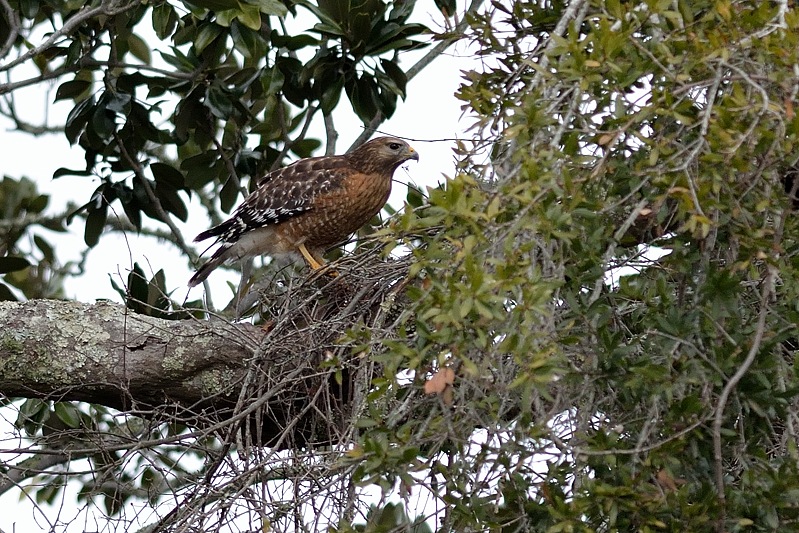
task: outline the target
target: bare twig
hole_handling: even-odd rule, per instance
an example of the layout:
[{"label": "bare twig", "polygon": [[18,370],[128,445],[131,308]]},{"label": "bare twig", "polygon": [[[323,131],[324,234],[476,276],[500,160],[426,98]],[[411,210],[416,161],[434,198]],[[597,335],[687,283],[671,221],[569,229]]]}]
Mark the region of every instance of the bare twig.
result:
[{"label": "bare twig", "polygon": [[335,128],[332,115],[328,115],[324,115],[324,120],[326,135],[326,144],[325,155],[332,155],[336,153],[336,146],[337,140],[339,135]]}]

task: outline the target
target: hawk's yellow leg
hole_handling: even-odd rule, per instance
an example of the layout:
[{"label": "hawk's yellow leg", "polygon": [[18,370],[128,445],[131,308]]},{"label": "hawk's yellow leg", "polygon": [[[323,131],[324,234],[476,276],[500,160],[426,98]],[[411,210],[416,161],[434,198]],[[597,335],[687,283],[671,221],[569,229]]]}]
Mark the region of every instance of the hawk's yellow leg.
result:
[{"label": "hawk's yellow leg", "polygon": [[317,270],[323,266],[324,261],[320,261],[316,258],[307,250],[307,249],[303,242],[298,248],[300,252],[312,270]]},{"label": "hawk's yellow leg", "polygon": [[[298,249],[312,270],[318,270],[322,268],[326,263],[322,257],[316,257],[308,251],[304,243],[303,243],[298,246]],[[334,277],[338,276],[338,272],[332,271],[326,273]]]}]

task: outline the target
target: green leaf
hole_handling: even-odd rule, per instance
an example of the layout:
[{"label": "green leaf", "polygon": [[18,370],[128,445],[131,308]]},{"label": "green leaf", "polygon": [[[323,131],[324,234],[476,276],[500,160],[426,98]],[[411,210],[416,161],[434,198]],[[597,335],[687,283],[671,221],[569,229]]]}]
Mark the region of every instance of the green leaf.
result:
[{"label": "green leaf", "polygon": [[89,176],[93,174],[89,171],[83,170],[77,170],[61,167],[56,170],[53,175],[53,179],[59,178],[63,176],[71,175],[80,176]]},{"label": "green leaf", "polygon": [[248,4],[241,4],[236,8],[217,12],[217,23],[225,27],[230,27],[233,21],[237,20],[246,27],[256,31],[260,30],[261,26],[261,13],[258,7]]},{"label": "green leaf", "polygon": [[155,180],[156,184],[164,184],[169,185],[176,189],[181,189],[185,187],[185,179],[183,173],[169,164],[158,162],[150,164],[150,168]]},{"label": "green leaf", "polygon": [[98,208],[90,210],[86,219],[84,233],[84,241],[90,248],[95,246],[99,241],[99,239],[104,229],[107,218],[107,204],[103,201],[102,205]]},{"label": "green leaf", "polygon": [[404,100],[406,93],[407,77],[405,73],[399,68],[395,62],[383,59],[381,59],[381,64],[385,72],[388,76],[395,84],[401,92],[400,95]]},{"label": "green leaf", "polygon": [[26,258],[15,256],[5,256],[0,258],[0,274],[22,270],[32,265]]},{"label": "green leaf", "polygon": [[155,5],[152,10],[152,25],[157,37],[162,40],[166,40],[170,36],[177,26],[178,17],[172,6],[167,2],[162,2]]},{"label": "green leaf", "polygon": [[206,118],[208,115],[208,110],[199,99],[200,97],[202,88],[198,87],[183,99],[176,108],[176,115],[174,119],[175,129],[174,133],[179,143],[182,144],[188,140],[192,131],[206,122]]},{"label": "green leaf", "polygon": [[316,150],[322,145],[321,141],[317,139],[307,138],[300,141],[293,143],[291,147],[291,151],[301,158],[311,157]]},{"label": "green leaf", "polygon": [[[219,174],[219,169],[224,164],[220,162],[218,154],[211,152],[206,152],[184,159],[181,163],[181,170],[185,173],[186,179],[186,186],[191,189],[200,189],[215,179]],[[221,165],[218,168],[217,164]]]},{"label": "green leaf", "polygon": [[[308,0],[295,0],[295,3],[306,8],[314,14],[323,24],[338,28],[341,31],[336,18],[329,15],[327,10],[321,9],[314,3]],[[342,32],[340,35],[344,35]],[[324,4],[320,4],[320,6]]]},{"label": "green leaf", "polygon": [[238,0],[192,0],[189,2],[185,2],[212,11],[217,12],[225,10],[238,8],[239,4]]},{"label": "green leaf", "polygon": [[344,87],[344,78],[340,76],[335,79],[332,84],[325,86],[320,97],[320,107],[324,115],[330,115],[339,102],[342,91]]},{"label": "green leaf", "polygon": [[395,89],[385,89],[381,83],[381,90],[379,93],[379,109],[386,118],[392,117],[396,107],[398,97]]},{"label": "green leaf", "polygon": [[135,194],[128,194],[119,197],[125,214],[137,230],[140,230],[142,225],[142,219],[141,214],[142,210],[138,196]]},{"label": "green leaf", "polygon": [[68,115],[65,125],[65,134],[70,144],[75,144],[80,134],[84,129],[94,109],[94,98],[90,97],[75,105]]},{"label": "green leaf", "polygon": [[283,3],[278,0],[244,0],[248,3],[256,6],[264,14],[273,16],[284,17],[288,14],[288,8]]},{"label": "green leaf", "polygon": [[110,283],[114,291],[118,293],[121,297],[123,302],[126,300],[127,296],[126,292],[117,284],[115,280],[115,276],[110,273],[108,275]]},{"label": "green leaf", "polygon": [[0,301],[18,301],[16,297],[9,287],[0,281]]},{"label": "green leaf", "polygon": [[66,402],[56,402],[53,407],[53,410],[56,416],[69,428],[79,428],[81,425],[81,414],[73,404]]},{"label": "green leaf", "polygon": [[317,23],[312,29],[324,35],[334,37],[345,37],[346,35],[345,31],[338,24],[333,24]]},{"label": "green leaf", "polygon": [[49,195],[37,195],[36,197],[25,200],[22,204],[26,211],[30,213],[39,213],[43,212],[46,208],[49,202]]},{"label": "green leaf", "polygon": [[[258,61],[266,55],[267,51],[267,42],[258,30],[253,30],[241,24],[232,24],[230,27],[230,34],[233,40],[234,48],[238,51],[248,60],[254,59]],[[230,82],[230,78],[226,81]]]},{"label": "green leaf", "polygon": [[148,300],[149,289],[149,285],[145,277],[144,272],[138,263],[136,262],[133,269],[128,275],[126,307],[140,314],[148,314],[146,304]]},{"label": "green leaf", "polygon": [[435,5],[438,7],[442,14],[446,17],[453,17],[456,12],[456,0],[434,0]]},{"label": "green leaf", "polygon": [[261,13],[259,7],[253,6],[246,4],[240,4],[240,14],[235,18],[245,26],[255,31],[260,30],[262,22],[261,17]]},{"label": "green leaf", "polygon": [[119,92],[115,92],[107,101],[106,108],[110,111],[123,115],[127,115],[130,111],[132,98],[130,94]]},{"label": "green leaf", "polygon": [[79,96],[85,93],[93,84],[89,81],[79,79],[76,79],[62,83],[56,91],[55,101],[77,98]]},{"label": "green leaf", "polygon": [[180,197],[177,190],[169,184],[161,184],[156,186],[155,193],[165,210],[175,215],[176,217],[185,222],[188,217],[188,211],[184,203]]},{"label": "green leaf", "polygon": [[24,18],[28,19],[32,19],[38,15],[40,7],[44,7],[38,1],[34,0],[20,0],[19,5],[20,9],[20,13]]},{"label": "green leaf", "polygon": [[239,191],[234,179],[228,177],[219,194],[220,202],[220,206],[223,212],[228,213],[232,210],[235,205],[239,195]]},{"label": "green leaf", "polygon": [[225,120],[229,118],[233,110],[233,103],[228,92],[218,85],[212,85],[207,88],[204,104],[211,112],[215,117]]},{"label": "green leaf", "polygon": [[198,55],[202,53],[204,49],[220,36],[224,30],[221,26],[210,22],[202,25],[194,40],[194,45],[195,51]]},{"label": "green leaf", "polygon": [[264,71],[264,73],[261,78],[262,87],[267,95],[277,94],[282,88],[285,80],[285,76],[281,70],[276,66],[272,68]]},{"label": "green leaf", "polygon": [[274,30],[270,33],[270,40],[274,47],[283,48],[294,51],[307,47],[314,47],[320,44],[319,39],[315,38],[307,34],[293,35],[284,35]]},{"label": "green leaf", "polygon": [[164,61],[183,72],[192,72],[199,66],[196,60],[191,58],[175,47],[169,47],[173,54],[171,54],[158,50],[159,53]]},{"label": "green leaf", "polygon": [[113,113],[106,108],[108,103],[107,99],[103,99],[95,108],[90,122],[87,125],[87,132],[93,135],[102,141],[110,140],[116,128],[116,125],[113,117]]},{"label": "green leaf", "polygon": [[148,284],[148,294],[147,301],[148,305],[147,314],[151,316],[155,316],[159,318],[167,318],[169,315],[170,301],[167,294],[166,288],[165,275],[162,268],[153,277]]},{"label": "green leaf", "polygon": [[424,43],[408,39],[397,39],[379,47],[368,51],[369,55],[378,55],[395,50],[405,50],[424,47],[429,45],[429,43]]},{"label": "green leaf", "polygon": [[354,84],[351,84],[351,89],[348,95],[352,105],[353,109],[357,115],[365,124],[370,122],[377,113],[378,109],[378,93],[377,86],[373,78],[367,74],[363,74]]},{"label": "green leaf", "polygon": [[425,195],[419,188],[412,184],[408,184],[408,191],[406,196],[406,200],[409,205],[414,208],[421,207],[424,203],[425,199]]},{"label": "green leaf", "polygon": [[152,59],[150,49],[146,42],[138,34],[131,34],[127,40],[130,53],[136,58],[146,64],[150,64]]},{"label": "green leaf", "polygon": [[400,22],[404,22],[412,13],[415,6],[415,2],[403,1],[405,2],[395,2],[393,3],[391,12],[389,13],[388,20],[393,21]]},{"label": "green leaf", "polygon": [[55,263],[55,255],[53,247],[48,243],[45,239],[38,235],[34,235],[34,242],[37,247],[43,254],[44,260],[52,264]]}]

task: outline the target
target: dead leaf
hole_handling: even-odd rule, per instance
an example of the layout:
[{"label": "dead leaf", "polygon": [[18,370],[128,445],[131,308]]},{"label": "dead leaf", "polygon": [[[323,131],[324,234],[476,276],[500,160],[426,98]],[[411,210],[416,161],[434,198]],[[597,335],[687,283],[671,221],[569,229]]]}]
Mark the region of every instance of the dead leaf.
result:
[{"label": "dead leaf", "polygon": [[439,394],[446,405],[452,405],[453,401],[453,387],[455,376],[455,374],[453,370],[449,368],[442,368],[433,375],[424,385],[424,392],[429,395],[432,394]]},{"label": "dead leaf", "polygon": [[664,469],[661,469],[656,475],[656,480],[658,484],[664,491],[671,492],[675,492],[678,490],[678,486],[686,483],[686,480],[681,478],[675,478],[668,472]]},{"label": "dead leaf", "polygon": [[441,399],[445,405],[450,406],[454,403],[454,391],[453,386],[447,385],[444,391],[440,394]]},{"label": "dead leaf", "polygon": [[613,142],[617,136],[617,132],[614,132],[610,133],[606,133],[600,136],[598,140],[598,144],[602,146],[606,146],[610,144],[611,144],[612,140]]}]

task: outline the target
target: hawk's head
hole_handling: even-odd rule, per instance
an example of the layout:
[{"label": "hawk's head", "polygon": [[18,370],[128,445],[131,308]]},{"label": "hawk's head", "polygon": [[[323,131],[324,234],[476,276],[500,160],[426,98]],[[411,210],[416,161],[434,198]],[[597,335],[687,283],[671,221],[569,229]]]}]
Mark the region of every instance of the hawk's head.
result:
[{"label": "hawk's head", "polygon": [[391,174],[401,164],[409,160],[419,160],[419,154],[407,143],[400,139],[392,137],[378,137],[362,145],[348,155],[348,157],[354,166],[363,172],[387,172]]}]

